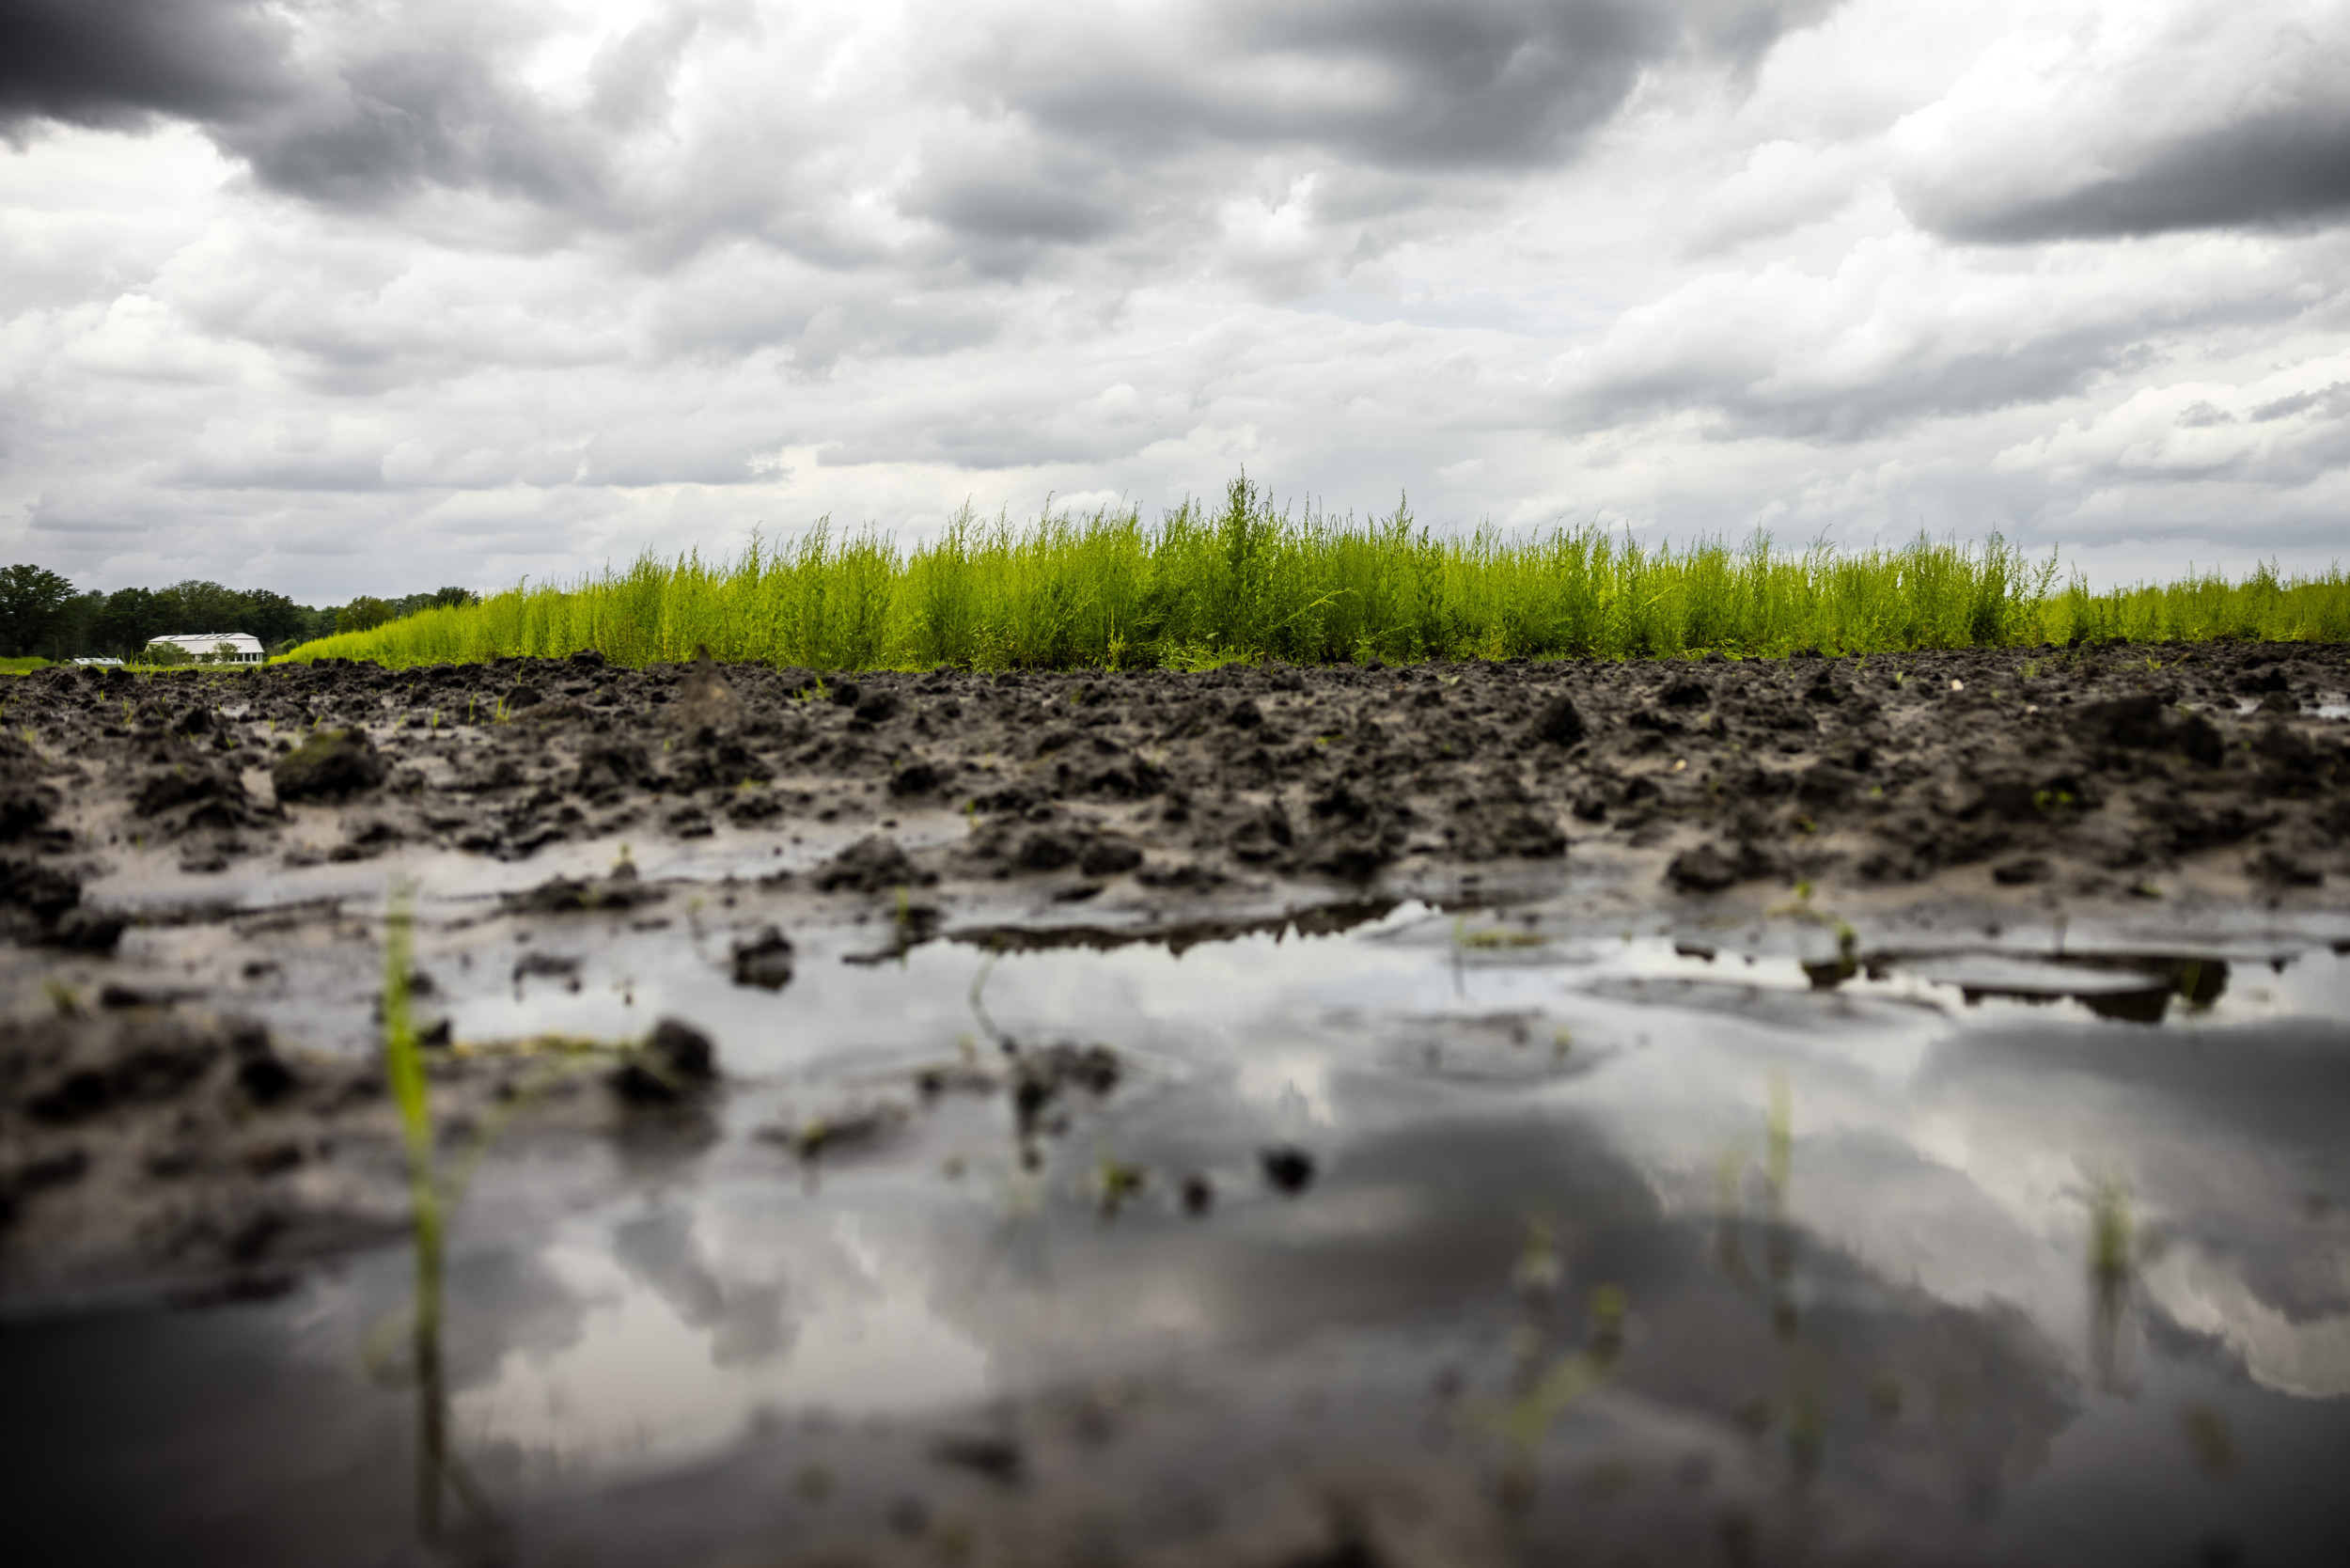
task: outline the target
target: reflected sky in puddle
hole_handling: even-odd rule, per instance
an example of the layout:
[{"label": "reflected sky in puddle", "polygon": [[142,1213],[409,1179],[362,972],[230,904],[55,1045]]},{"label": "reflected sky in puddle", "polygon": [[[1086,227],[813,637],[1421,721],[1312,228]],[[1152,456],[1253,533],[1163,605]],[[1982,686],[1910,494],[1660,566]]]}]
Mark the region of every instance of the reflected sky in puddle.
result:
[{"label": "reflected sky in puddle", "polygon": [[[1223,1372],[1240,1383],[1198,1394],[1239,1455],[1264,1396],[1337,1342],[1368,1348],[1314,1397],[1363,1403],[1355,1440],[1416,1453],[1428,1418],[1393,1409],[1444,1388],[1443,1431],[1604,1335],[1608,1388],[1562,1434],[1671,1429],[1687,1453],[1717,1442],[1749,1472],[1818,1481],[1852,1517],[1967,1521],[1956,1556],[2098,1536],[2061,1488],[2157,1488],[2230,1465],[2250,1476],[2200,1513],[2173,1496],[2145,1516],[2290,1558],[2337,1505],[2304,1488],[2311,1444],[2350,1440],[2349,960],[2323,945],[2247,941],[2194,964],[2112,943],[2073,964],[2035,935],[1880,962],[1824,989],[1825,930],[1748,940],[1528,928],[1405,904],[1340,934],[996,953],[945,940],[870,965],[871,931],[806,933],[791,984],[776,994],[725,983],[728,927],[611,925],[585,945],[578,989],[510,972],[515,946],[445,931],[420,949],[459,1040],[634,1032],[672,1012],[713,1033],[734,1087],[697,1136],[647,1155],[524,1149],[492,1161],[455,1228],[447,1299],[449,1431],[485,1492],[523,1513],[568,1509],[615,1478],[681,1476],[817,1423],[891,1431],[1080,1388]],[[255,1560],[296,1560],[261,1455],[323,1444],[337,1486],[371,1496],[410,1462],[398,1420],[320,1416],[395,1402],[360,1372],[356,1348],[402,1301],[402,1260],[384,1253],[322,1272],[271,1304],[12,1327],[4,1346],[17,1372],[51,1352],[24,1408],[75,1397],[74,1356],[224,1354],[266,1374],[231,1418],[153,1402],[113,1376],[79,1388],[85,1423],[170,1492],[156,1518],[186,1520],[195,1497]],[[1009,1094],[918,1090],[920,1065],[998,1059],[998,1042],[1110,1044],[1124,1071],[1107,1095],[1069,1088],[1042,1107],[1043,1137],[1022,1142]],[[771,1135],[864,1116],[874,1136],[810,1164]],[[2103,1201],[2116,1214],[2123,1257],[2104,1288],[2092,1265],[2092,1212]],[[1262,1156],[1283,1146],[1313,1160],[1303,1192],[1276,1191]],[[225,1422],[253,1445],[201,1456],[187,1434]],[[2154,996],[2153,1025],[2100,1010],[2120,994]],[[1627,1304],[1616,1328],[1591,1327],[1605,1291]]]}]

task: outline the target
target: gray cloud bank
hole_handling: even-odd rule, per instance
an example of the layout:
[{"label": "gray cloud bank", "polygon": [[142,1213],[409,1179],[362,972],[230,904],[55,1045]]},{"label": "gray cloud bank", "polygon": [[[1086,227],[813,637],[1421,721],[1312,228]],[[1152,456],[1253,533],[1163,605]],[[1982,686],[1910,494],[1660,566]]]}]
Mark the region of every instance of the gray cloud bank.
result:
[{"label": "gray cloud bank", "polygon": [[2127,168],[2054,194],[2008,200],[1941,194],[1920,205],[1928,226],[1952,238],[2002,243],[2151,234],[2182,229],[2295,224],[2335,220],[2350,209],[2350,88],[2340,102],[2304,102],[2132,150]]},{"label": "gray cloud bank", "polygon": [[2228,13],[2193,9],[2163,15],[2126,51],[2090,43],[2066,61],[2062,75],[2018,71],[2005,92],[1986,83],[1926,138],[1932,149],[1904,182],[1906,206],[1925,227],[1957,240],[1999,243],[2145,235],[2189,229],[2307,226],[2339,221],[2350,209],[2350,40],[2340,8],[2246,7]]},{"label": "gray cloud bank", "polygon": [[1164,504],[1247,466],[1290,492],[1369,508],[1406,488],[1433,520],[1872,535],[1925,525],[2070,541],[2116,570],[2282,551],[2316,561],[2349,498],[2350,16],[2323,6],[2079,0],[1955,11],[1896,0],[1356,0],[914,4],[901,10],[743,0],[419,1],[19,0],[0,14],[0,537],[83,575],[274,573],[309,592],[424,552],[426,578],[571,570],[643,543],[717,543],[829,511],[922,530],[965,496],[1026,510],[1044,495]]},{"label": "gray cloud bank", "polygon": [[13,0],[0,23],[0,123],[42,118],[88,126],[133,126],[159,114],[218,123],[235,121],[261,109],[281,95],[291,40],[290,28],[268,8],[251,0]]}]

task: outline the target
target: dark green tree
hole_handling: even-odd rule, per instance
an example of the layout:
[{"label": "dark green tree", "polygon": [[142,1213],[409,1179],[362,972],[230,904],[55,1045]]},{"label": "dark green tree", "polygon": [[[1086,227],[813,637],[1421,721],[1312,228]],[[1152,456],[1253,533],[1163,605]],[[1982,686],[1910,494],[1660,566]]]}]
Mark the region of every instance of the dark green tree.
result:
[{"label": "dark green tree", "polygon": [[92,620],[91,643],[102,652],[125,658],[144,648],[150,637],[167,633],[154,591],[132,587],[110,593]]},{"label": "dark green tree", "polygon": [[338,634],[369,630],[385,623],[395,618],[396,611],[391,604],[382,599],[369,596],[360,596],[342,607],[336,615],[335,629]]},{"label": "dark green tree", "polygon": [[214,581],[186,580],[158,591],[155,597],[164,622],[153,635],[171,635],[243,630],[233,623],[241,612],[243,595]]},{"label": "dark green tree", "polygon": [[442,607],[462,607],[480,603],[480,596],[472,590],[460,587],[445,587],[436,590],[410,594],[391,602],[395,619],[401,619],[429,609]]},{"label": "dark green tree", "polygon": [[70,658],[93,652],[96,619],[104,606],[106,595],[94,590],[75,596],[61,608],[49,638],[55,648],[55,658]]},{"label": "dark green tree", "polygon": [[55,572],[33,564],[16,564],[0,571],[0,647],[9,656],[29,655],[47,644],[66,605],[76,596],[70,581]]},{"label": "dark green tree", "polygon": [[268,590],[252,589],[238,594],[241,604],[235,622],[221,629],[244,632],[257,637],[268,648],[300,636],[308,628],[311,612],[283,595]]}]

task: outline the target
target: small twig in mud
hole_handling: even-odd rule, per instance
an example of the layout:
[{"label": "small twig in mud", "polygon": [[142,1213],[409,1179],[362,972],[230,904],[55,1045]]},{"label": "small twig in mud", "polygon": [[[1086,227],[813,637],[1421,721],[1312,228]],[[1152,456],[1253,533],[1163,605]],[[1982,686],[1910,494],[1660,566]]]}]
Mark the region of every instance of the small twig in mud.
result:
[{"label": "small twig in mud", "polygon": [[981,1000],[984,987],[1000,955],[1000,950],[991,949],[979,966],[968,993],[969,1005],[983,1031],[1007,1054],[1017,1051],[1016,1042],[997,1027]]}]

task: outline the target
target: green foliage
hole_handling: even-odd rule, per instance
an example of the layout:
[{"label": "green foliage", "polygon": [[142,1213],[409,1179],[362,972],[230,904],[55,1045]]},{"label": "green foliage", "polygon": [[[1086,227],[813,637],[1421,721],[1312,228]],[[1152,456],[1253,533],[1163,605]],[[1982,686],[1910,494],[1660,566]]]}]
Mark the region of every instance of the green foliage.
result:
[{"label": "green foliage", "polygon": [[360,633],[369,631],[387,623],[397,618],[393,605],[385,600],[368,596],[362,596],[354,599],[336,613],[336,630],[337,634]]},{"label": "green foliage", "polygon": [[461,587],[445,587],[436,590],[407,595],[391,603],[398,618],[417,613],[424,609],[437,607],[460,607],[478,603],[481,596],[470,589]]},{"label": "green foliage", "polygon": [[152,637],[170,635],[241,632],[254,635],[267,647],[288,645],[333,632],[331,612],[321,625],[320,614],[271,590],[235,590],[216,583],[190,580],[161,589],[129,588],[107,593],[95,591],[71,597],[60,606],[37,643],[39,651],[55,660],[91,653],[137,658]]},{"label": "green foliage", "polygon": [[36,565],[22,563],[0,569],[0,655],[18,657],[32,655],[48,643],[55,624],[75,596],[71,582],[60,574]]},{"label": "green foliage", "polygon": [[472,604],[431,607],[373,629],[306,645],[295,657],[349,656],[397,666],[596,650],[623,666],[683,660],[705,642],[719,658],[829,669],[1184,667],[1277,658],[1294,664],[1505,657],[1778,656],[1805,647],[1844,654],[2090,638],[2350,640],[2350,576],[2282,579],[2271,569],[2237,585],[2204,575],[2175,585],[2092,593],[2078,579],[2059,590],[2055,556],[2036,564],[1996,535],[1979,546],[1919,538],[1900,549],[1781,554],[1761,531],[1738,547],[1718,539],[1655,547],[1591,526],[1513,537],[1487,525],[1465,536],[1436,536],[1407,510],[1363,521],[1277,511],[1265,493],[1243,477],[1214,508],[1187,504],[1149,525],[1136,510],[1046,512],[1023,527],[961,511],[936,540],[907,552],[871,530],[841,534],[822,520],[786,548],[757,539],[732,562],[651,557],[568,585],[520,586]]}]

